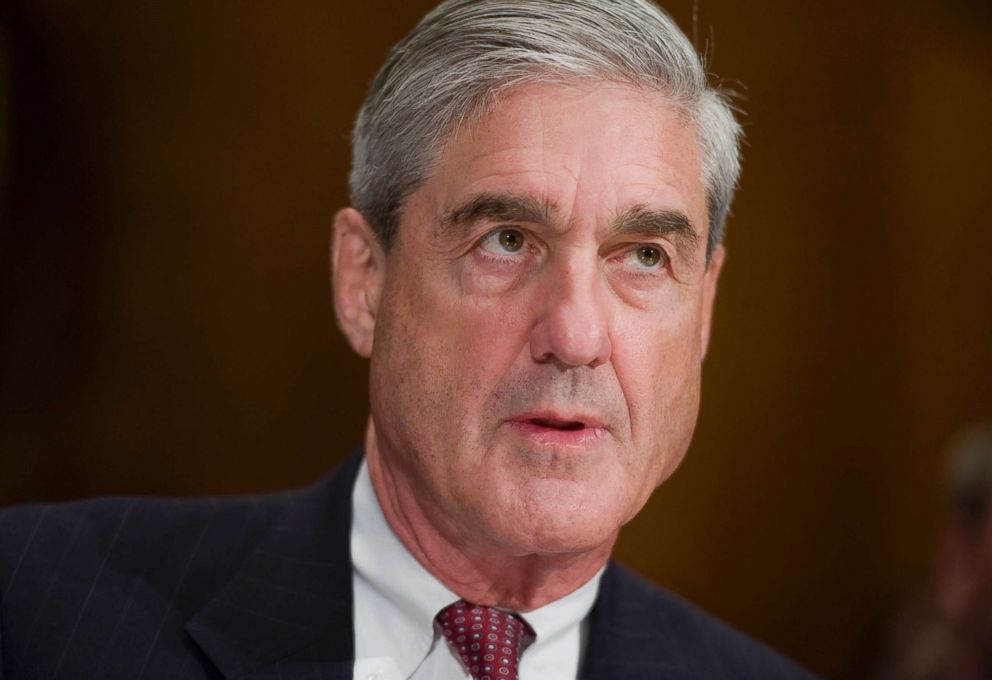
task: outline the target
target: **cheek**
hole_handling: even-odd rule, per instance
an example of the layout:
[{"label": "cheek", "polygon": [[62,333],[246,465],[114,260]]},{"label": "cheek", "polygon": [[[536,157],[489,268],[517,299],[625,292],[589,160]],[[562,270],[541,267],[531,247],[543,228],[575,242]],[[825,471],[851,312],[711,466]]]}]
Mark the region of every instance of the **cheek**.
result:
[{"label": "cheek", "polygon": [[525,272],[515,270],[511,272],[488,272],[468,262],[462,262],[451,275],[451,285],[445,287],[436,304],[438,332],[449,333],[461,356],[465,375],[470,383],[481,388],[492,388],[506,372],[527,346],[535,301],[532,282]]},{"label": "cheek", "polygon": [[631,319],[618,330],[619,341],[614,343],[614,365],[630,410],[632,435],[638,448],[661,459],[669,458],[676,454],[680,457],[691,436],[698,410],[701,357],[698,339],[699,315],[694,312],[690,314],[670,314],[650,319],[645,315]]},{"label": "cheek", "polygon": [[527,335],[526,306],[519,295],[491,296],[465,295],[454,281],[427,268],[418,272],[403,272],[402,284],[387,288],[380,311],[383,325],[376,328],[372,373],[379,376],[381,391],[395,390],[394,399],[404,399],[403,407],[418,409],[418,418],[449,430],[479,416],[483,403],[525,346]]}]

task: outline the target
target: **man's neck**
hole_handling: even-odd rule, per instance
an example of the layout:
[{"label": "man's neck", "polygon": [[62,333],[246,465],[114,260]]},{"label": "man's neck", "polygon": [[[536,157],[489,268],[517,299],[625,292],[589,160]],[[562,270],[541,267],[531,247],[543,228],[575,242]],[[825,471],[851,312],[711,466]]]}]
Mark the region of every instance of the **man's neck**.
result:
[{"label": "man's neck", "polygon": [[419,563],[447,587],[464,599],[475,604],[500,607],[521,612],[534,610],[571,593],[593,578],[608,560],[616,537],[593,550],[574,553],[538,553],[514,554],[509,548],[477,536],[469,536],[421,500],[402,474],[398,474],[381,455],[374,430],[370,426],[366,439],[366,453],[371,481],[386,520],[398,538]]}]

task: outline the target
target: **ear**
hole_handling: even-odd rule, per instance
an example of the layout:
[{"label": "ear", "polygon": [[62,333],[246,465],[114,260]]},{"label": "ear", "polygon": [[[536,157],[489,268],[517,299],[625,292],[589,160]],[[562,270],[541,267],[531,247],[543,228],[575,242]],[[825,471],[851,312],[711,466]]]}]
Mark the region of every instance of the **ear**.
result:
[{"label": "ear", "polygon": [[371,355],[376,316],[385,277],[385,254],[370,225],[361,213],[352,208],[345,208],[338,212],[334,220],[331,254],[332,282],[337,323],[357,354],[367,358]]},{"label": "ear", "polygon": [[701,335],[701,356],[705,357],[707,351],[710,336],[713,307],[716,295],[718,278],[726,256],[724,245],[717,245],[714,249],[704,274],[703,289]]}]

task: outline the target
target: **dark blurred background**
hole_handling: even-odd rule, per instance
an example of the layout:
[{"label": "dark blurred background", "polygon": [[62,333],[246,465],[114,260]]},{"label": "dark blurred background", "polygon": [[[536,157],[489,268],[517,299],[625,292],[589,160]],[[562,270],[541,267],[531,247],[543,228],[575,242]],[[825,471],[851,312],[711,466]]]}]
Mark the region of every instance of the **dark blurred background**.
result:
[{"label": "dark blurred background", "polygon": [[[66,499],[97,494],[194,494],[254,491],[307,483],[341,460],[361,438],[366,411],[365,367],[335,330],[328,283],[328,234],[333,212],[345,204],[350,122],[388,48],[411,28],[433,1],[240,3],[7,0],[0,13],[0,503]],[[984,0],[919,0],[819,3],[790,0],[701,0],[696,21],[691,0],[672,0],[667,8],[708,53],[711,70],[740,93],[748,139],[742,185],[732,218],[698,432],[686,463],[623,534],[617,551],[622,560],[831,678],[862,677],[872,672],[894,611],[928,581],[941,514],[942,446],[959,427],[992,414],[992,4]]]}]

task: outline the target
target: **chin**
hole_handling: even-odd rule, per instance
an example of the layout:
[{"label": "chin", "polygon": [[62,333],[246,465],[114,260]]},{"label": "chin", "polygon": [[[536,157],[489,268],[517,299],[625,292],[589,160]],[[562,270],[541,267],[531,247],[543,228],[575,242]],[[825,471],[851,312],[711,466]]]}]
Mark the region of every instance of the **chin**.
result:
[{"label": "chin", "polygon": [[550,479],[541,479],[530,482],[527,489],[517,489],[504,496],[503,512],[488,518],[498,539],[512,546],[517,554],[554,553],[583,553],[612,545],[627,514],[620,511],[628,507],[629,501],[606,494],[599,488],[591,488],[585,483]]}]

